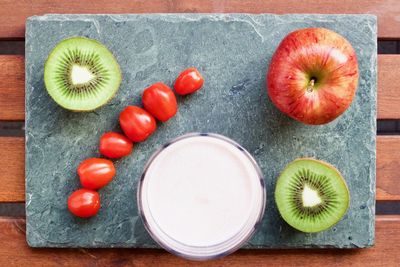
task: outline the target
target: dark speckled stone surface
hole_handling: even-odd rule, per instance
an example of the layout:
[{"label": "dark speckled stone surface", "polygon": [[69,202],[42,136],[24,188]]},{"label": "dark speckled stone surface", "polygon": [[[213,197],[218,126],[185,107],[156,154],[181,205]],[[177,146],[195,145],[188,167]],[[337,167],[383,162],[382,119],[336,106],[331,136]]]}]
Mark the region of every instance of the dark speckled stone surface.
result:
[{"label": "dark speckled stone surface", "polygon": [[[52,15],[28,18],[26,34],[26,195],[27,239],[30,246],[39,247],[156,247],[144,228],[137,213],[136,198],[137,181],[149,156],[167,140],[189,132],[213,132],[225,135],[240,143],[255,157],[263,171],[267,190],[267,208],[261,226],[247,246],[254,248],[330,247],[349,248],[371,246],[374,241],[376,96],[376,17],[368,15],[248,15],[244,14],[206,15],[185,14],[181,15]],[[361,77],[355,101],[344,115],[330,124],[322,126],[306,126],[286,117],[275,108],[267,97],[265,75],[269,61],[280,40],[291,31],[304,27],[327,27],[342,34],[351,42],[357,52]],[[112,183],[101,191],[102,207],[98,216],[88,220],[77,219],[67,211],[66,200],[69,194],[80,186],[75,170],[81,160],[98,155],[98,140],[102,133],[118,128],[117,117],[125,105],[139,104],[142,90],[154,82],[161,81],[171,84],[179,72],[189,66],[198,66],[206,80],[203,90],[191,96],[179,99],[179,113],[171,121],[160,125],[156,133],[144,143],[136,145],[134,153],[129,157],[116,161],[118,175]],[[51,49],[62,39],[78,35],[98,39],[113,52],[121,66],[123,79],[119,92],[108,105],[89,113],[72,113],[61,108],[47,95],[43,81],[43,65]],[[328,231],[314,234],[305,234],[292,229],[280,218],[273,200],[273,192],[276,178],[285,164],[299,157],[314,157],[330,162],[340,169],[350,187],[351,203],[349,211],[342,221]]]}]

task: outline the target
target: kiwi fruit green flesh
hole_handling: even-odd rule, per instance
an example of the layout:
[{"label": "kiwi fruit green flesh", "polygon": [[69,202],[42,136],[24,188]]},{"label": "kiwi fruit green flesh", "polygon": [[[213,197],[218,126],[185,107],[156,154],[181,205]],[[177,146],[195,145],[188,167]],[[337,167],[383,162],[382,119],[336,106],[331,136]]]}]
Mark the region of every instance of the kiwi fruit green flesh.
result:
[{"label": "kiwi fruit green flesh", "polygon": [[48,57],[44,67],[44,78],[45,86],[50,96],[61,106],[69,110],[78,111],[91,111],[105,104],[112,99],[119,88],[122,77],[119,65],[112,53],[102,44],[95,40],[83,37],[73,37],[64,40],[57,44]]},{"label": "kiwi fruit green flesh", "polygon": [[300,158],[288,164],[279,177],[276,184],[275,193],[275,200],[279,211],[284,220],[290,225],[299,231],[311,233],[326,230],[341,220],[348,209],[350,200],[349,190],[344,179],[338,170],[328,163],[314,159]]}]

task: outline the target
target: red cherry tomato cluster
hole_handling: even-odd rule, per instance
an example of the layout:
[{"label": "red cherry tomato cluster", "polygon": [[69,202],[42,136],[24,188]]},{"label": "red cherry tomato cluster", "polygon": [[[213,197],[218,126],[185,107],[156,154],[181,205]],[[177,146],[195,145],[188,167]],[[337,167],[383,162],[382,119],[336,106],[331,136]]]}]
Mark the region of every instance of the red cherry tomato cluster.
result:
[{"label": "red cherry tomato cluster", "polygon": [[[127,106],[120,114],[119,120],[121,128],[125,135],[113,132],[107,132],[100,138],[99,149],[101,155],[111,159],[117,159],[129,155],[133,149],[133,142],[141,142],[146,140],[156,129],[156,119],[164,123],[177,113],[177,101],[175,95],[169,86],[163,83],[158,82],[145,89],[142,96],[142,102],[145,109],[135,106]],[[90,158],[81,162],[77,169],[77,172],[83,189],[76,190],[68,197],[68,210],[77,217],[86,218],[96,215],[100,208],[100,198],[99,193],[95,191],[105,186],[111,182],[116,173],[113,162],[107,159],[99,158]],[[175,92],[180,95],[185,95],[193,93],[198,90],[203,86],[204,80],[198,70],[192,67],[185,70],[177,77],[174,86]]]}]

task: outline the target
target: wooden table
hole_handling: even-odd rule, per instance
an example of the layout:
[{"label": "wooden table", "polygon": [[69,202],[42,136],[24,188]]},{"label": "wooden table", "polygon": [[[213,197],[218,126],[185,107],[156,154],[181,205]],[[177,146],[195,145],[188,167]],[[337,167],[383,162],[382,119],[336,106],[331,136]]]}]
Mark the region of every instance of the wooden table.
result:
[{"label": "wooden table", "polygon": [[[325,0],[310,0],[304,1],[286,0],[275,3],[271,1],[241,0],[224,1],[214,0],[167,1],[157,0],[151,1],[121,0],[114,3],[108,0],[84,1],[62,0],[58,1],[44,0],[30,1],[0,0],[0,40],[24,40],[25,19],[30,16],[51,13],[109,13],[198,12],[291,13],[369,13],[378,15],[378,32],[379,40],[388,39],[400,39],[400,2],[396,0],[351,0],[345,1]],[[126,249],[32,249],[27,246],[25,239],[25,218],[0,217],[0,266],[98,266],[153,265],[187,265],[191,263],[160,250]],[[331,265],[344,266],[348,265],[361,266],[400,266],[400,215],[376,215],[376,245],[371,249],[351,250],[242,250],[221,260],[211,262],[193,263],[205,266],[236,265],[257,265],[312,266]],[[0,133],[0,203],[25,202],[24,185],[24,137],[4,136]],[[24,121],[24,57],[17,55],[0,55],[0,121]],[[400,135],[377,135],[377,191],[376,198],[378,202],[387,202],[400,201]],[[400,55],[378,55],[378,119],[400,119]]]}]

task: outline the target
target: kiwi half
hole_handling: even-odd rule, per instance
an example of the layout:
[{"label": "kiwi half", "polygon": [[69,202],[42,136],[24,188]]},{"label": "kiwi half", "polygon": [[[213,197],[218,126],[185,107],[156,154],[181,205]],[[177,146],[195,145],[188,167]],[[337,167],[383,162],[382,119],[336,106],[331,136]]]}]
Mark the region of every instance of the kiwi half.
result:
[{"label": "kiwi half", "polygon": [[275,190],[275,200],[279,211],[284,220],[290,225],[296,229],[303,232],[317,232],[325,230],[337,223],[344,215],[349,207],[350,197],[348,188],[344,179],[338,170],[330,164],[314,159],[301,158],[289,163],[278,178]]},{"label": "kiwi half", "polygon": [[73,37],[62,41],[56,45],[49,55],[44,67],[44,80],[46,88],[50,96],[61,106],[67,109],[75,111],[88,111],[93,110],[103,105],[113,98],[120,85],[122,76],[119,65],[112,53],[103,45],[95,40],[82,37]]}]

